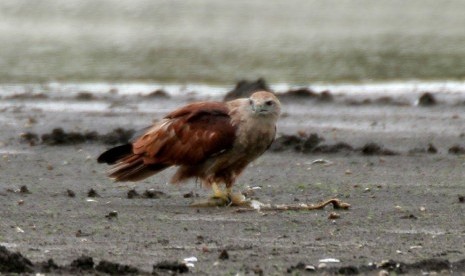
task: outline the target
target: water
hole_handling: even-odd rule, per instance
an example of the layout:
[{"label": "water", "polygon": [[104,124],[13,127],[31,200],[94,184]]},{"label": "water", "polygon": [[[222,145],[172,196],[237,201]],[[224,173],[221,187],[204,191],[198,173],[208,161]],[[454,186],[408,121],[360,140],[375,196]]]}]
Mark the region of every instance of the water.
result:
[{"label": "water", "polygon": [[172,0],[159,1],[145,0],[102,1],[82,0],[44,0],[40,1],[18,0],[1,0],[0,5],[0,82],[5,83],[127,83],[172,83],[179,85],[198,83],[211,85],[230,86],[240,79],[263,77],[271,83],[298,85],[398,81],[428,81],[463,80],[465,75],[465,1],[414,0],[410,1],[390,0],[375,1],[369,0],[342,1],[338,0],[225,1],[211,0],[188,1]]}]

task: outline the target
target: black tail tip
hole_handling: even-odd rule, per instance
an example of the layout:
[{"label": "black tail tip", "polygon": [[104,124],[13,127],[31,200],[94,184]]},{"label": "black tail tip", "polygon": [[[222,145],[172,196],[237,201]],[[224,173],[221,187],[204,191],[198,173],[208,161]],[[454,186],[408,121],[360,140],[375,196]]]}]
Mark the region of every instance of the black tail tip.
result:
[{"label": "black tail tip", "polygon": [[132,154],[132,145],[130,144],[125,144],[110,149],[104,152],[97,158],[97,162],[100,163],[106,163],[110,165],[112,165],[122,158],[130,154]]}]

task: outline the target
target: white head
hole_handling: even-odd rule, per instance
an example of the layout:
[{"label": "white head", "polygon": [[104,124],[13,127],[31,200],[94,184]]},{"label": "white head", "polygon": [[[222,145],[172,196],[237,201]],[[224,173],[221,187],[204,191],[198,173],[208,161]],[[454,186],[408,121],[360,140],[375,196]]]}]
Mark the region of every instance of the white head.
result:
[{"label": "white head", "polygon": [[280,115],[281,111],[281,106],[280,102],[276,96],[272,93],[264,91],[260,91],[252,94],[249,98],[249,104],[252,111],[255,115],[260,116],[273,117],[277,120]]}]

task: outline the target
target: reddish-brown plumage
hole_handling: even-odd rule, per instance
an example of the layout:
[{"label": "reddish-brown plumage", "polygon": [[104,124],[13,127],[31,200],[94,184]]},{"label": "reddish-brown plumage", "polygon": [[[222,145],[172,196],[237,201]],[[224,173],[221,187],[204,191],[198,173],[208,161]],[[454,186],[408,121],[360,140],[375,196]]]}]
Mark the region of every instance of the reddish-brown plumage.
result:
[{"label": "reddish-brown plumage", "polygon": [[232,147],[235,135],[236,128],[232,126],[228,111],[224,103],[216,102],[208,102],[204,103],[196,103],[188,105],[171,113],[165,117],[165,121],[152,127],[142,136],[133,142],[133,153],[142,156],[145,164],[153,164],[162,163],[172,165],[195,165],[208,157],[221,151]]}]

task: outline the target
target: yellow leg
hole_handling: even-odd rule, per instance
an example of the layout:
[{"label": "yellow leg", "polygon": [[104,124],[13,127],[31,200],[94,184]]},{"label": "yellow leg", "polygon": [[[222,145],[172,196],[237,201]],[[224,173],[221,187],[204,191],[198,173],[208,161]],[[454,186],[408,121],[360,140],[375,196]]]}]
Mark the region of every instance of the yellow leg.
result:
[{"label": "yellow leg", "polygon": [[214,182],[211,187],[213,191],[213,196],[211,197],[216,198],[224,199],[228,200],[228,193],[224,193],[224,191],[220,188],[219,188],[217,183]]},{"label": "yellow leg", "polygon": [[231,202],[231,200],[228,193],[226,193],[220,188],[219,188],[217,183],[212,183],[211,187],[213,192],[213,195],[209,198],[205,200],[197,201],[191,204],[191,206],[196,207],[208,207],[225,206],[229,205]]},{"label": "yellow leg", "polygon": [[196,207],[209,207],[226,206],[230,205],[237,206],[250,206],[250,201],[246,199],[246,197],[239,192],[234,193],[231,186],[226,189],[226,192],[219,187],[217,183],[212,183],[211,188],[214,194],[209,198],[205,200],[197,201],[191,204],[191,206]]},{"label": "yellow leg", "polygon": [[230,200],[230,204],[236,206],[249,206],[250,203],[243,194],[239,192],[235,193],[232,191],[232,187],[228,187],[227,189],[227,193],[228,197]]}]

